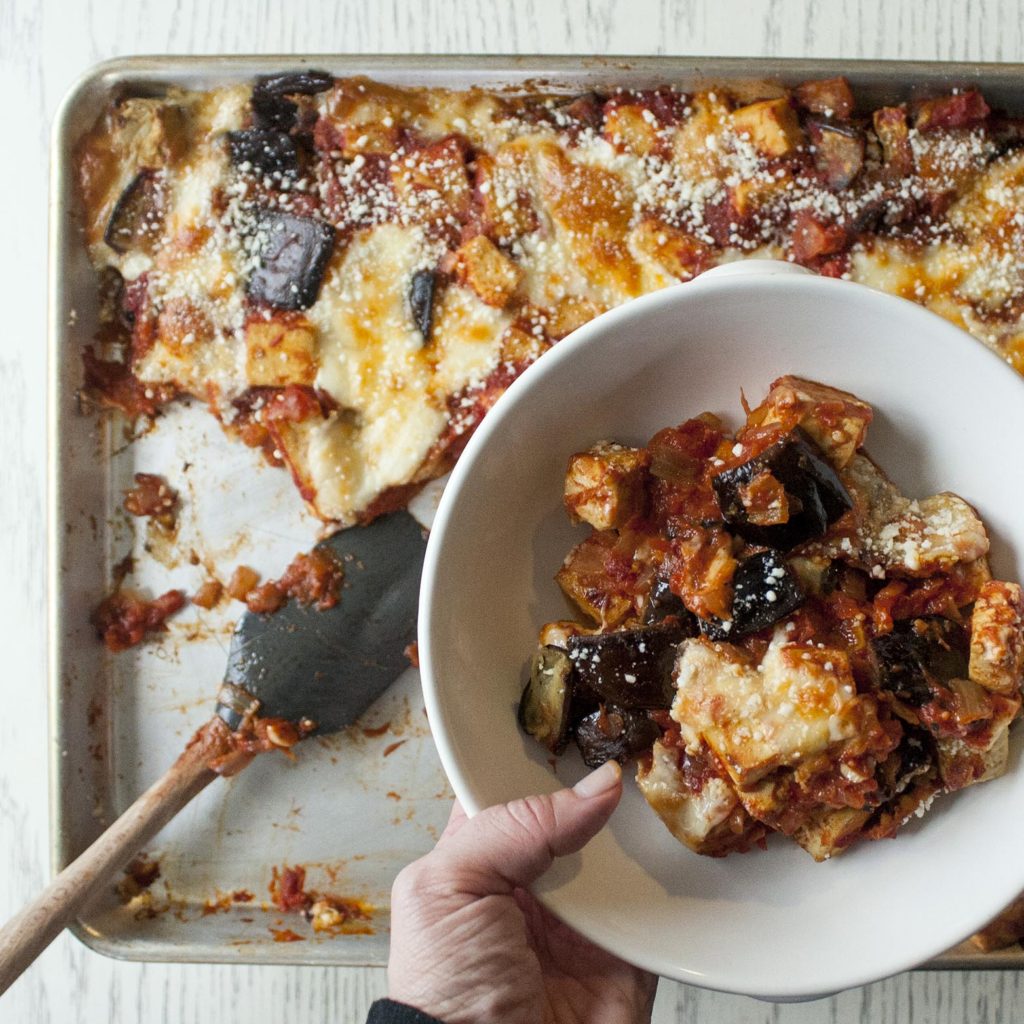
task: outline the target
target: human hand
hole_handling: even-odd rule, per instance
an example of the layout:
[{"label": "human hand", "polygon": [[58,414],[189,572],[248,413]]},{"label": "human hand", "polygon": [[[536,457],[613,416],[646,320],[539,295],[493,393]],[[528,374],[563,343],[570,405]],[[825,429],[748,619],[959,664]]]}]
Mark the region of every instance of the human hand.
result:
[{"label": "human hand", "polygon": [[540,1024],[638,1024],[649,1021],[658,979],[591,944],[547,912],[526,889],[550,867],[554,858],[578,851],[603,827],[621,798],[621,768],[612,760],[571,788],[490,808],[468,820],[456,802],[448,826],[434,850],[399,873],[393,889],[391,951],[388,972],[390,999],[406,1003],[449,1024]]}]

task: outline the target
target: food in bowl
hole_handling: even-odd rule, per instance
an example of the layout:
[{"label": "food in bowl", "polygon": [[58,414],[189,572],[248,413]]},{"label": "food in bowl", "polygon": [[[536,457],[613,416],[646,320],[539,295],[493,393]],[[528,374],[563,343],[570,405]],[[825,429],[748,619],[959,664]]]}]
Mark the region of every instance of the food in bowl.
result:
[{"label": "food in bowl", "polygon": [[969,503],[948,491],[915,501],[903,495],[863,449],[873,409],[855,395],[798,377],[781,377],[734,435],[709,412],[659,432],[641,449],[604,441],[569,458],[563,499],[570,518],[592,529],[567,556],[555,579],[583,618],[545,623],[518,712],[524,729],[556,755],[573,739],[588,766],[635,759],[640,792],[675,837],[697,853],[717,856],[762,846],[772,831],[790,837],[820,862],[861,840],[890,837],[940,795],[994,778],[1006,771],[1009,727],[1020,713],[1024,644],[1024,599],[1019,584],[991,579],[987,529]]}]

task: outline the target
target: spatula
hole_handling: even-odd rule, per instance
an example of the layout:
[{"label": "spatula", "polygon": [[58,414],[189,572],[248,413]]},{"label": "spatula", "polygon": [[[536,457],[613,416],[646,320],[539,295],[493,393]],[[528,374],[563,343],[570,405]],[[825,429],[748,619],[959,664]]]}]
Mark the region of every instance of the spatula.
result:
[{"label": "spatula", "polygon": [[[231,758],[238,750],[231,735],[250,715],[305,723],[313,732],[330,733],[354,722],[408,666],[403,650],[414,639],[419,579],[425,550],[424,531],[412,516],[401,510],[367,525],[341,531],[321,543],[344,567],[344,582],[339,603],[324,611],[290,601],[273,616],[244,612],[234,630],[224,683],[219,691],[214,717],[199,729],[177,761],[35,899],[0,929],[0,995],[88,903],[89,899],[182,808],[218,775],[209,767],[211,760]],[[238,768],[248,761],[235,759]]]}]

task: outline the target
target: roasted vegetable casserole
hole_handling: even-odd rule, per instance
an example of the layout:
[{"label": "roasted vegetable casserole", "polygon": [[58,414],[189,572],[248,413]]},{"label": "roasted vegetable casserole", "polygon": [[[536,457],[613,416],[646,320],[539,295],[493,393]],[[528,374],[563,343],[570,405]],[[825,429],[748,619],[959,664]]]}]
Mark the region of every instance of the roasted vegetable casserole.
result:
[{"label": "roasted vegetable casserole", "polygon": [[303,496],[323,519],[347,524],[403,503],[422,482],[447,470],[481,417],[515,376],[552,344],[597,313],[637,295],[691,278],[713,264],[752,255],[784,257],[829,275],[849,277],[926,304],[1024,367],[1022,122],[991,112],[979,92],[967,91],[873,111],[858,107],[845,79],[809,82],[791,90],[760,84],[688,94],[671,88],[570,97],[404,88],[306,70],[212,91],[125,98],[110,107],[78,148],[86,240],[106,298],[103,330],[86,356],[86,383],[94,394],[134,416],[152,416],[179,395],[204,401],[226,429],[291,469]]},{"label": "roasted vegetable casserole", "polygon": [[673,835],[697,852],[717,856],[763,844],[770,831],[791,837],[819,861],[862,839],[889,837],[939,795],[999,776],[1007,766],[1009,725],[1020,714],[1024,642],[1024,606],[1020,585],[992,579],[988,564],[989,538],[975,510],[952,492],[914,500],[904,496],[862,448],[873,410],[851,394],[796,377],[780,378],[734,436],[710,413],[660,431],[641,449],[604,441],[569,459],[564,498],[569,517],[593,528],[565,559],[556,580],[585,620],[546,623],[519,711],[524,728],[557,755],[573,737],[587,765],[636,758],[638,787]]},{"label": "roasted vegetable casserole", "polygon": [[[325,521],[348,526],[404,504],[424,482],[447,471],[488,409],[516,376],[560,338],[608,308],[728,261],[753,256],[782,258],[926,304],[1024,370],[1024,121],[993,111],[974,89],[869,110],[840,77],[795,86],[739,84],[689,93],[670,87],[574,96],[396,87],[304,69],[213,90],[122,96],[110,104],[76,150],[84,238],[97,274],[101,328],[84,355],[86,393],[144,425],[180,398],[205,404],[227,431],[291,472],[306,503]],[[556,750],[571,729],[589,760],[640,754],[642,786],[676,833],[703,852],[725,853],[780,829],[823,857],[861,834],[887,835],[934,794],[998,772],[1005,754],[1005,726],[1017,711],[1017,589],[987,580],[984,531],[964,503],[942,496],[914,505],[902,498],[858,448],[867,406],[843,396],[845,448],[814,434],[824,400],[816,386],[787,383],[796,403],[775,436],[764,421],[744,428],[736,456],[716,423],[696,420],[639,451],[603,447],[576,460],[569,478],[578,495],[605,488],[612,504],[601,512],[581,496],[569,508],[596,527],[561,575],[592,623],[545,630],[542,673],[583,680],[562,721],[526,714],[531,729]],[[610,666],[641,656],[648,668],[671,666],[684,639],[691,706],[669,713],[675,683],[652,685],[638,704],[607,688]],[[793,719],[779,687],[759,694],[755,680],[779,678],[795,648],[820,712]],[[749,704],[714,719],[715,682],[727,668]],[[907,547],[902,534],[940,522],[942,539]],[[135,608],[139,636],[173,607]],[[763,700],[759,738],[738,732]],[[667,578],[652,569],[670,551],[675,567]],[[645,533],[621,526],[644,510]],[[622,593],[608,587],[609,573],[624,573]]]}]

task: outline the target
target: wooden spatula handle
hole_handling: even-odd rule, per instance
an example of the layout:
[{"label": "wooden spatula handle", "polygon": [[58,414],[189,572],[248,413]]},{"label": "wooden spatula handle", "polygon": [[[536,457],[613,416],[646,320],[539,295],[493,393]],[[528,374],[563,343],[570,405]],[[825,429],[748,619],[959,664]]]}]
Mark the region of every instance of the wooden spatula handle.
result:
[{"label": "wooden spatula handle", "polygon": [[211,759],[229,752],[230,732],[220,718],[214,718],[201,729],[171,768],[130,806],[98,839],[60,873],[47,888],[0,929],[0,995],[5,991],[68,924],[72,922],[89,899],[138,853],[175,814],[217,776],[208,766]]}]

